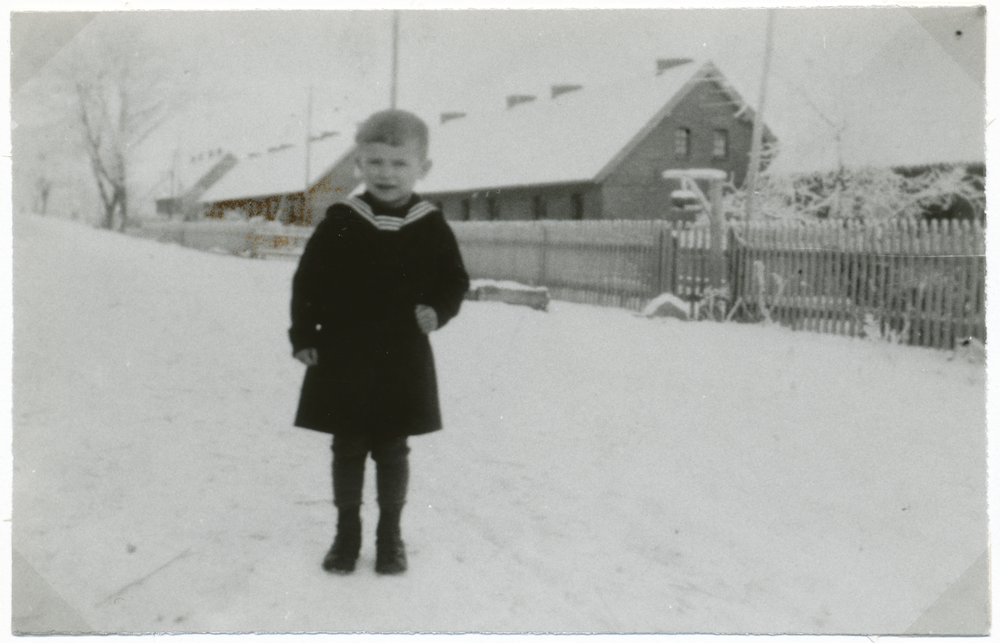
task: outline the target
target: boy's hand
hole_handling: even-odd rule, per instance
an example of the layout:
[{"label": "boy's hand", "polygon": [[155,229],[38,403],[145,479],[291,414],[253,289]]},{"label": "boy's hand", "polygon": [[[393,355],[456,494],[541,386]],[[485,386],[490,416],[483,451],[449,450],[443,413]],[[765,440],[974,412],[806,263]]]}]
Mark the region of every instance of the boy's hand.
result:
[{"label": "boy's hand", "polygon": [[319,356],[317,348],[306,348],[294,354],[294,357],[307,366],[316,366],[319,362]]},{"label": "boy's hand", "polygon": [[418,304],[416,307],[415,312],[418,325],[423,333],[428,334],[438,328],[438,320],[436,312],[432,307]]}]

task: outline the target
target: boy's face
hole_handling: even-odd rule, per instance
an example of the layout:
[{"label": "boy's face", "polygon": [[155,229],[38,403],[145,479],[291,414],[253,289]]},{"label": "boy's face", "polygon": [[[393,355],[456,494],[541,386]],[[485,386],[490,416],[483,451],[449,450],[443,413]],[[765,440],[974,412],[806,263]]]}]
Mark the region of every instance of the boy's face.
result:
[{"label": "boy's face", "polygon": [[357,165],[369,192],[385,204],[392,206],[403,205],[411,196],[416,182],[425,177],[431,166],[431,162],[422,155],[417,140],[408,140],[403,145],[394,146],[383,143],[364,143],[359,145],[357,155]]}]

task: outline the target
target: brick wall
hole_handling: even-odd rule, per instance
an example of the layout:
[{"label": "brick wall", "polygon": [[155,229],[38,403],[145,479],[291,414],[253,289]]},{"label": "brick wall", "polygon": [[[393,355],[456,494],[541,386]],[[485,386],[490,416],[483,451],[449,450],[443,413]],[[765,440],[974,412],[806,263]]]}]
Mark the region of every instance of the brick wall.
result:
[{"label": "brick wall", "polygon": [[580,207],[583,219],[601,219],[601,195],[597,186],[590,184],[565,184],[565,185],[513,188],[465,193],[427,194],[423,196],[441,207],[447,220],[462,221],[467,207],[462,203],[467,200],[470,220],[490,220],[491,200],[495,220],[507,221],[535,219],[536,198],[541,198],[546,219],[572,219]]},{"label": "brick wall", "polygon": [[[683,218],[682,214],[670,207],[670,193],[680,187],[679,182],[663,180],[662,171],[676,168],[713,168],[725,171],[740,185],[746,172],[752,133],[752,123],[734,118],[737,108],[715,82],[705,82],[690,92],[613,171],[602,184],[605,218],[620,219],[664,218],[671,219]],[[683,128],[690,132],[688,154],[680,157],[676,152],[676,131]],[[728,143],[725,158],[718,158],[713,154],[716,130],[725,131]]]}]

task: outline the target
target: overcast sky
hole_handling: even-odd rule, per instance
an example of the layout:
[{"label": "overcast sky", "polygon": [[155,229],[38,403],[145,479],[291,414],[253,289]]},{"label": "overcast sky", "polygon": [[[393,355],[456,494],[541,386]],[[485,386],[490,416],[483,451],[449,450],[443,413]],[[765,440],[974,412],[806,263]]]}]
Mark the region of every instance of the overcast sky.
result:
[{"label": "overcast sky", "polygon": [[[500,110],[507,93],[546,93],[551,83],[605,84],[626,77],[653,75],[657,57],[683,56],[712,60],[748,100],[755,104],[762,67],[767,9],[516,11],[403,11],[400,20],[399,105],[434,121],[441,111]],[[145,11],[132,14],[197,70],[202,89],[196,102],[148,143],[144,156],[149,173],[163,172],[177,146],[186,154],[219,147],[242,154],[281,143],[301,143],[309,88],[313,90],[313,132],[334,129],[351,135],[357,121],[371,111],[388,105],[391,62],[391,11],[268,11],[222,12]],[[951,115],[940,144],[968,149],[982,146],[982,105],[977,103],[984,73],[985,19],[973,8],[872,8],[780,9],[775,12],[773,53],[766,118],[789,145],[790,155],[826,147],[836,127],[848,127],[861,142],[892,127],[938,131],[940,114]],[[82,34],[110,19],[105,14],[84,25]],[[900,110],[917,119],[917,125],[900,125]]]}]

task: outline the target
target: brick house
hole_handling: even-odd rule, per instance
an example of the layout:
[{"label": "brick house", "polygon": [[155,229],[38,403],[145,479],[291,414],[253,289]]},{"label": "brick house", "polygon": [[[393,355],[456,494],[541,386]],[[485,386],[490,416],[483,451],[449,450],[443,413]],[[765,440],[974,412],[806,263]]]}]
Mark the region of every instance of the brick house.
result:
[{"label": "brick house", "polygon": [[[698,64],[689,59],[658,60],[655,74],[607,86],[553,85],[548,96],[514,95],[507,97],[507,110],[476,116],[452,112],[442,114],[431,134],[432,171],[418,187],[422,195],[440,206],[449,220],[613,219],[685,218],[690,215],[670,204],[670,194],[680,186],[661,177],[664,169],[706,167],[724,170],[738,186],[746,175],[752,134],[753,112],[711,62]],[[765,129],[765,140],[774,141],[773,135]]]},{"label": "brick house", "polygon": [[310,177],[307,191],[303,189],[306,183],[305,155],[301,146],[285,145],[276,147],[264,153],[250,155],[202,195],[199,200],[207,217],[220,218],[228,211],[241,211],[249,217],[261,216],[267,219],[308,226],[317,224],[331,203],[339,197],[348,195],[360,183],[354,172],[353,143],[340,137],[330,137],[314,142],[310,147]]}]

